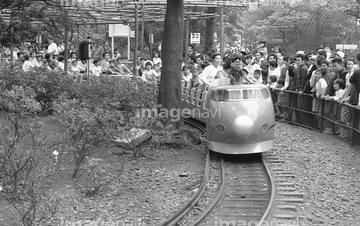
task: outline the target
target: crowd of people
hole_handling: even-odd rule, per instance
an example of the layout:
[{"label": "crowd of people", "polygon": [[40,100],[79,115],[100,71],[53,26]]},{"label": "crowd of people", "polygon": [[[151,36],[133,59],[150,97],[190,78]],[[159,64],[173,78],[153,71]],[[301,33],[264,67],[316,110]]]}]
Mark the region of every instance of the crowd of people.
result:
[{"label": "crowd of people", "polygon": [[[292,56],[282,55],[279,48],[275,48],[273,53],[268,53],[265,43],[261,44],[254,52],[241,51],[237,54],[227,54],[223,57],[217,53],[210,52],[204,56],[200,54],[193,54],[193,46],[189,46],[189,60],[187,65],[183,67],[182,81],[192,87],[217,85],[222,82],[225,84],[258,83],[266,84],[273,92],[272,98],[276,106],[276,117],[288,119],[315,128],[325,128],[324,132],[338,135],[345,138],[349,137],[349,133],[345,127],[339,127],[327,119],[322,125],[319,115],[321,111],[328,118],[341,124],[349,126],[351,122],[351,109],[342,103],[359,106],[360,78],[360,53],[353,59],[349,58],[341,51],[334,52],[328,47],[309,52],[299,51]],[[287,115],[289,106],[302,111],[290,111],[291,115]],[[334,101],[326,101],[323,106],[321,99]],[[306,113],[313,112],[313,114]]]},{"label": "crowd of people", "polygon": [[[323,111],[324,115],[345,125],[349,125],[351,120],[351,110],[340,103],[348,103],[352,105],[359,105],[360,79],[360,52],[355,59],[350,59],[341,51],[334,52],[328,47],[309,52],[299,51],[291,56],[283,55],[277,46],[272,53],[268,53],[266,43],[262,42],[254,51],[241,51],[237,53],[227,53],[223,56],[213,50],[201,55],[193,46],[189,45],[187,62],[183,62],[181,81],[191,88],[196,87],[204,88],[223,84],[263,83],[273,90],[273,99],[276,104],[276,118],[287,118],[296,122],[319,128],[325,127],[325,133],[334,133],[344,137],[348,137],[348,132],[344,129],[338,128],[328,121],[321,125],[319,118],[305,112],[313,112],[317,114]],[[95,40],[91,50],[92,56],[89,74],[94,76],[107,75],[130,77],[136,75],[145,82],[157,82],[161,74],[162,61],[159,53],[155,51],[153,59],[138,58],[137,72],[131,71],[123,62],[122,54],[118,51],[113,54],[107,41],[102,45],[100,40]],[[64,59],[65,43],[57,44],[50,38],[48,48],[39,51],[36,47],[25,43],[14,51],[14,64],[26,72],[38,67],[42,67],[51,70],[67,71],[75,78],[86,73],[86,61],[79,60],[77,47],[71,44],[69,50],[68,68],[65,68]],[[328,100],[323,107],[320,99],[333,100],[340,105],[330,105]],[[298,108],[304,111],[293,111],[288,115],[287,106]],[[292,95],[284,89],[300,95]],[[6,48],[2,53],[9,54]]]},{"label": "crowd of people", "polygon": [[[65,44],[63,43],[56,44],[53,39],[49,38],[47,47],[40,49],[36,46],[26,42],[19,46],[14,46],[13,50],[12,61],[15,66],[21,68],[25,72],[31,71],[32,69],[39,68],[43,68],[47,70],[66,71],[75,78],[80,76],[82,77],[86,74],[87,68],[87,61],[79,59],[79,54],[76,45],[72,44],[69,44],[67,69],[65,66]],[[89,70],[89,74],[93,76],[108,75],[116,76],[133,77],[133,72],[123,63],[124,58],[118,49],[115,50],[113,55],[112,50],[107,41],[106,40],[102,46],[101,40],[95,40],[91,50],[92,57],[90,61]],[[11,53],[10,49],[0,46],[1,50],[2,58],[6,59],[6,63],[10,63]],[[155,56],[154,59],[154,64],[151,60],[151,67],[155,64],[160,67],[161,63],[160,58]],[[149,72],[144,72],[143,80],[149,80],[150,75]],[[151,71],[154,75],[159,76],[158,72]]]}]

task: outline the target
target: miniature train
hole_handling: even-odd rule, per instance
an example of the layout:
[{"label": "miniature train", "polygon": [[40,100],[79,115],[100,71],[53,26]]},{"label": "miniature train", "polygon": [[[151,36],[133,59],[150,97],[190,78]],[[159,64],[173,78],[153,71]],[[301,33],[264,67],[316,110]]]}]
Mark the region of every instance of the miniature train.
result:
[{"label": "miniature train", "polygon": [[238,85],[222,85],[209,88],[208,91],[197,88],[189,88],[184,85],[182,94],[183,106],[185,108],[191,109],[191,117],[206,123],[208,148],[212,151],[227,154],[244,154],[261,153],[272,149],[274,145],[275,129],[275,121],[273,105],[269,89],[264,84],[240,84]]}]

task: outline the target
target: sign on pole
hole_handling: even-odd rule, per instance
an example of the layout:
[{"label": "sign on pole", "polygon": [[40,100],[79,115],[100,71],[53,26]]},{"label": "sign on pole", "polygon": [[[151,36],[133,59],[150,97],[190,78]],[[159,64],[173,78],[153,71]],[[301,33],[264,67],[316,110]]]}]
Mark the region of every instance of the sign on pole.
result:
[{"label": "sign on pole", "polygon": [[36,36],[36,42],[37,44],[41,44],[42,42],[42,36]]},{"label": "sign on pole", "polygon": [[154,35],[153,34],[149,34],[149,43],[153,44],[154,42]]},{"label": "sign on pole", "polygon": [[195,44],[200,44],[200,33],[191,33],[191,36],[190,43]]}]

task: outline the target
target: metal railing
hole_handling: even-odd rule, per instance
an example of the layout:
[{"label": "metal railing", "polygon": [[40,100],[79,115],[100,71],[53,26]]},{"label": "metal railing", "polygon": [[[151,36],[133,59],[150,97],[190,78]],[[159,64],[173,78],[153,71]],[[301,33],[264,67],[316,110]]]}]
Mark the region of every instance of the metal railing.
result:
[{"label": "metal railing", "polygon": [[[277,103],[277,98],[276,91],[271,91],[274,104],[274,107],[281,107],[286,116],[282,120],[288,123],[304,127],[321,132],[323,132],[325,127],[335,131],[339,128],[341,128],[349,134],[348,138],[338,137],[353,146],[357,146],[359,149],[360,141],[360,126],[359,121],[360,117],[360,106],[351,105],[347,103],[340,103],[334,100],[330,100],[322,98],[317,98],[310,94],[306,94],[287,90],[282,91],[288,95],[288,101],[286,106]],[[350,115],[350,119],[348,123],[341,120],[341,112],[342,108],[346,108]],[[314,99],[319,100],[319,111],[317,112],[311,111]]]}]

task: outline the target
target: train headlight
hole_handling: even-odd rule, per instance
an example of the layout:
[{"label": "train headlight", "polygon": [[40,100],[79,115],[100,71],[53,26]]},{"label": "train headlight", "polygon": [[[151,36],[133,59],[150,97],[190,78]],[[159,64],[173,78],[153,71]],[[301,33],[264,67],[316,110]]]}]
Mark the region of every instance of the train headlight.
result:
[{"label": "train headlight", "polygon": [[264,133],[268,130],[269,126],[267,123],[264,123],[260,128],[260,132],[263,133]]},{"label": "train headlight", "polygon": [[253,135],[254,126],[254,122],[250,117],[246,116],[239,116],[235,119],[234,124],[234,131],[237,136],[242,137],[246,137],[251,135],[252,133]]},{"label": "train headlight", "polygon": [[217,131],[222,134],[224,134],[226,129],[224,125],[220,124],[217,124],[216,127]]}]

